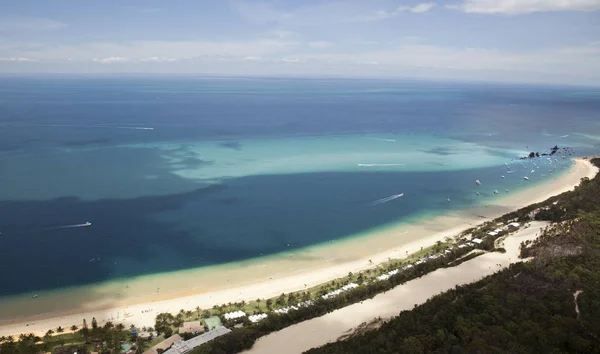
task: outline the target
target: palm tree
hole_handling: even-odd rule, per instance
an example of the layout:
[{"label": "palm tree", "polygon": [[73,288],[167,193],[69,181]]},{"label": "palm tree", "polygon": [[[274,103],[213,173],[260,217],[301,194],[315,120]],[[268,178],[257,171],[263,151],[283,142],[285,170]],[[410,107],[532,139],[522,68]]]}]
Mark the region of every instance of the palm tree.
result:
[{"label": "palm tree", "polygon": [[197,312],[198,318],[200,318],[200,307],[198,306],[195,308]]},{"label": "palm tree", "polygon": [[118,332],[120,332],[124,330],[125,328],[125,326],[121,323],[120,323],[116,325],[115,328]]},{"label": "palm tree", "polygon": [[63,333],[64,331],[64,329],[60,326],[58,326],[56,330],[58,334],[59,333]]},{"label": "palm tree", "polygon": [[51,336],[55,333],[54,332],[52,329],[49,329],[46,333],[46,335]]},{"label": "palm tree", "polygon": [[131,330],[134,330],[135,329],[135,325],[131,324],[130,327]]},{"label": "palm tree", "polygon": [[70,327],[71,331],[75,331],[79,328],[78,327],[77,325],[73,325]]}]

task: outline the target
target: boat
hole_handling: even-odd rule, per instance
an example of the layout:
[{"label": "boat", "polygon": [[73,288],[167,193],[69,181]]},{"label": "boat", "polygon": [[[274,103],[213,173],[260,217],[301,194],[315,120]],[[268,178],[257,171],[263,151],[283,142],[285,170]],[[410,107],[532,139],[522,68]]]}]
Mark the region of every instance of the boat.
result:
[{"label": "boat", "polygon": [[499,194],[499,191],[498,190],[494,190],[494,194]]},{"label": "boat", "polygon": [[529,180],[529,179],[526,175],[524,178],[525,180]]},{"label": "boat", "polygon": [[475,182],[477,185],[481,185],[481,182],[478,180],[477,180]]},{"label": "boat", "polygon": [[82,225],[82,226],[86,226],[87,227],[92,225],[89,221],[83,224]]}]

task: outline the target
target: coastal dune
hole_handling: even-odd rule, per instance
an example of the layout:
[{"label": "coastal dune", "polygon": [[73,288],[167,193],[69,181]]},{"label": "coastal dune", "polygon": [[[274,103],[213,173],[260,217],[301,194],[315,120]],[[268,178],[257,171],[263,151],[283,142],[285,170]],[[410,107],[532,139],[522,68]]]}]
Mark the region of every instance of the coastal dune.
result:
[{"label": "coastal dune", "polygon": [[[181,309],[210,308],[214,305],[258,298],[267,298],[317,285],[346,275],[350,272],[357,272],[393,258],[402,258],[447,237],[453,236],[465,229],[508,212],[571,189],[584,177],[592,178],[599,170],[585,159],[575,159],[569,171],[522,191],[498,197],[493,205],[458,211],[453,211],[443,215],[411,223],[382,228],[358,237],[283,254],[221,266],[148,276],[77,288],[60,290],[40,295],[37,299],[22,296],[7,298],[0,303],[0,336],[27,333],[42,334],[49,329],[59,326],[67,328],[74,324],[80,325],[85,317],[89,322],[94,316],[100,324],[106,321],[139,326],[153,326],[156,314],[163,312],[176,312]],[[448,279],[456,285],[462,278],[451,279],[449,274]]]},{"label": "coastal dune", "polygon": [[274,353],[301,353],[312,348],[322,346],[350,333],[355,328],[366,322],[370,322],[379,317],[384,320],[396,316],[402,311],[411,309],[437,294],[452,289],[456,286],[473,282],[507,267],[518,260],[520,242],[535,239],[539,234],[541,229],[549,224],[545,222],[532,222],[528,227],[522,229],[507,237],[504,243],[505,253],[494,252],[488,253],[454,267],[439,269],[420,278],[410,281],[391,290],[359,303],[348,306],[320,317],[305,321],[268,335],[259,339],[251,350],[243,352],[249,354]]}]

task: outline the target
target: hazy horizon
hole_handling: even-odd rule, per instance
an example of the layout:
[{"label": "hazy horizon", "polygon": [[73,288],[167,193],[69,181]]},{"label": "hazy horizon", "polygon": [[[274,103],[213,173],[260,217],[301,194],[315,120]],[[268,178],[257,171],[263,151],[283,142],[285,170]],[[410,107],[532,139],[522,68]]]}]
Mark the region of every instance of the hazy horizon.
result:
[{"label": "hazy horizon", "polygon": [[600,2],[593,0],[566,1],[546,0],[501,1],[485,0],[426,1],[420,0],[393,1],[389,0],[361,1],[304,1],[300,3],[282,0],[199,2],[188,0],[167,4],[157,0],[123,3],[113,0],[97,5],[65,0],[43,3],[27,0],[7,4],[0,13],[0,73],[135,73],[192,74],[227,76],[318,76],[414,78],[584,85],[597,85],[600,79]]}]

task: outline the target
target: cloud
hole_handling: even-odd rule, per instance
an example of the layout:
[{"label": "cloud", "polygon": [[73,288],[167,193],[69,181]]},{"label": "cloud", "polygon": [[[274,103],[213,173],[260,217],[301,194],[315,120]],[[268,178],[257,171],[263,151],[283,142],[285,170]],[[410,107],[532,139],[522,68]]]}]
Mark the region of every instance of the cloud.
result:
[{"label": "cloud", "polygon": [[404,12],[419,13],[424,13],[429,11],[434,8],[437,4],[430,2],[426,3],[420,3],[413,6],[399,6],[395,9],[391,11],[379,10],[370,14],[349,18],[347,22],[367,22],[378,21],[387,19],[395,17],[399,15]]},{"label": "cloud", "polygon": [[9,62],[30,62],[35,61],[34,59],[24,58],[18,58],[10,57],[8,58],[0,58],[0,61]]},{"label": "cloud", "polygon": [[600,10],[600,0],[507,0],[465,0],[461,3],[447,6],[467,13],[498,14],[516,15],[537,12],[572,11],[595,11]]},{"label": "cloud", "polygon": [[431,3],[420,3],[416,5],[411,7],[407,6],[401,6],[396,9],[396,12],[407,11],[415,13],[423,13],[427,12],[432,9],[436,6],[436,5],[437,4],[429,2]]},{"label": "cloud", "polygon": [[121,57],[109,57],[105,58],[93,58],[92,61],[101,63],[105,64],[118,63],[122,63],[130,61],[129,59]]},{"label": "cloud", "polygon": [[299,28],[329,26],[334,23],[365,22],[384,19],[395,16],[401,12],[426,12],[436,4],[426,3],[408,7],[401,7],[392,11],[373,11],[373,5],[367,1],[328,1],[309,4],[299,1],[293,3],[294,7],[283,9],[279,8],[270,3],[260,2],[241,1],[234,4],[233,9],[245,20],[251,23],[281,26],[288,28]]},{"label": "cloud", "polygon": [[334,45],[332,42],[326,41],[312,41],[307,43],[307,45],[311,48],[317,48],[319,49],[326,48],[330,47]]},{"label": "cloud", "polygon": [[42,31],[57,30],[66,27],[66,24],[53,20],[44,18],[32,17],[10,16],[0,16],[0,32]]},{"label": "cloud", "polygon": [[144,62],[158,62],[156,63],[165,62],[173,62],[178,60],[175,58],[164,58],[153,56],[155,57],[143,58],[139,59],[139,61]]},{"label": "cloud", "polygon": [[405,40],[361,46],[336,44],[324,41],[300,42],[281,40],[257,40],[245,42],[157,41],[103,42],[74,45],[4,42],[0,41],[0,71],[10,72],[39,70],[43,71],[82,72],[129,72],[192,73],[226,75],[320,75],[410,77],[433,77],[453,74],[458,78],[484,77],[488,80],[506,80],[510,78],[521,81],[580,83],[600,82],[600,42],[591,42],[586,45],[572,46],[557,46],[553,48],[519,51],[502,50],[494,48],[476,48],[429,45],[422,39],[418,41]]},{"label": "cloud", "polygon": [[202,57],[224,58],[233,57],[243,57],[252,56],[259,57],[278,54],[289,54],[296,48],[300,46],[300,42],[286,40],[261,39],[250,41],[138,41],[116,42],[94,42],[76,45],[55,43],[12,43],[0,42],[0,57],[11,58],[30,58],[45,61],[63,61],[70,57],[74,61],[87,61],[94,60],[100,63],[111,63],[127,61],[167,62],[179,59]]}]

